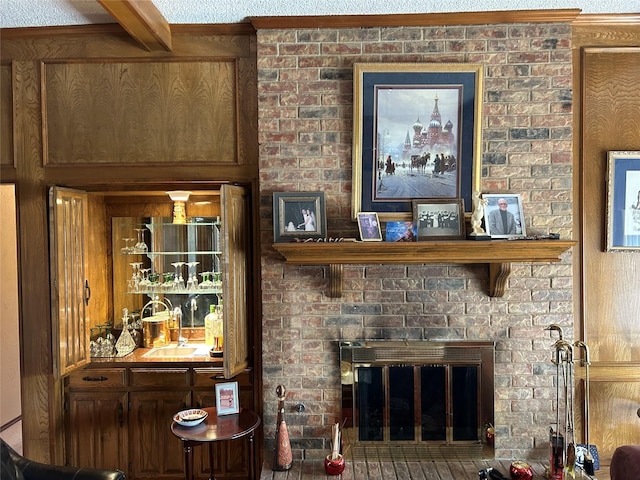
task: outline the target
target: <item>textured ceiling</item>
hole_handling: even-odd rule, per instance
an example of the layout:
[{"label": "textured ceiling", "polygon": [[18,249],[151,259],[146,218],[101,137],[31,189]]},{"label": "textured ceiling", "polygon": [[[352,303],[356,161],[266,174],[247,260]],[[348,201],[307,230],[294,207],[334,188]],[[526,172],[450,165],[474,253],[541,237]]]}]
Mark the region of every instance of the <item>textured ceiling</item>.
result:
[{"label": "textured ceiling", "polygon": [[[607,13],[640,13],[640,0],[554,0],[513,0],[509,2],[502,0],[457,0],[453,2],[445,2],[441,0],[424,0],[417,2],[386,0],[177,0],[152,0],[170,24],[223,23],[239,23],[253,16],[331,15],[393,14],[404,13],[431,13],[544,9],[581,9],[584,14]],[[0,28],[40,26],[73,25],[100,23],[113,23],[114,21],[95,0],[0,0]]]}]

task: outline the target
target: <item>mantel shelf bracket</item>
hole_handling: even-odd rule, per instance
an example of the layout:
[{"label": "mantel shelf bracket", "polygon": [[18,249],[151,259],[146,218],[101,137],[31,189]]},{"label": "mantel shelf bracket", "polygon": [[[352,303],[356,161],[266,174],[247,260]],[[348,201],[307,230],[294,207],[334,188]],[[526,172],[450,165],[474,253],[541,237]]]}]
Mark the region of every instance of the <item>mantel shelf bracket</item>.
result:
[{"label": "mantel shelf bracket", "polygon": [[506,289],[507,280],[511,272],[511,263],[503,262],[499,263],[489,263],[489,297],[503,297]]},{"label": "mantel shelf bracket", "polygon": [[339,298],[342,296],[343,276],[343,264],[329,264],[329,273],[330,285],[329,298]]}]

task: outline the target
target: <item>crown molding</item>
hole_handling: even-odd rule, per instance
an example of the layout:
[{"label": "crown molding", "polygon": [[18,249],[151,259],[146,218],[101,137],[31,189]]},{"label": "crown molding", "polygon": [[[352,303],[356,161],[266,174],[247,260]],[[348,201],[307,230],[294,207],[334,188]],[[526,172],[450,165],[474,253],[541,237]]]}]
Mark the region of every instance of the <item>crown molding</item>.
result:
[{"label": "crown molding", "polygon": [[498,11],[410,14],[374,15],[318,16],[278,16],[250,17],[250,22],[257,29],[316,28],[351,28],[417,26],[423,27],[430,26],[457,25],[476,25],[506,23],[553,23],[572,22],[580,13],[581,9],[560,9],[556,10],[534,10]]}]

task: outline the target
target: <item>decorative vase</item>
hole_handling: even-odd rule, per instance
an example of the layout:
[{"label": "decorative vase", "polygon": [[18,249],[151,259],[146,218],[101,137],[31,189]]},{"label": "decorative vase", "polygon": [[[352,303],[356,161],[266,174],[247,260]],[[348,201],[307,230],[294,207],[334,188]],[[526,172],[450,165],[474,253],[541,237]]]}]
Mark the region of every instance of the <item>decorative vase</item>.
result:
[{"label": "decorative vase", "polygon": [[325,458],[324,464],[326,475],[340,475],[344,471],[345,467],[345,461],[344,457],[340,454],[338,454],[337,458],[333,459],[331,454]]},{"label": "decorative vase", "polygon": [[533,476],[533,472],[531,466],[527,463],[523,461],[518,460],[511,462],[510,469],[510,475],[512,480],[532,480]]}]

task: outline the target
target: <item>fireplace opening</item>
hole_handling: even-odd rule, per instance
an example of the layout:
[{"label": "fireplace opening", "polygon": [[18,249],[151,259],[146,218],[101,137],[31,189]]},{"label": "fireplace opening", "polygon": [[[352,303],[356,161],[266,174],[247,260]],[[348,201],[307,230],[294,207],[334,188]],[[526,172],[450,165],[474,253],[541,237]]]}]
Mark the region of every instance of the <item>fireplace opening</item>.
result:
[{"label": "fireplace opening", "polygon": [[356,457],[413,457],[440,459],[474,459],[488,456],[482,444],[484,423],[493,422],[493,383],[494,347],[493,342],[443,342],[421,341],[402,342],[384,341],[342,341],[340,345],[340,356],[342,391],[342,414],[345,426],[345,440],[351,444]]}]

